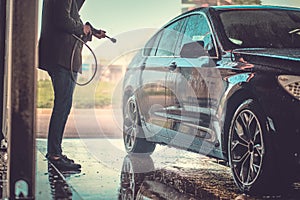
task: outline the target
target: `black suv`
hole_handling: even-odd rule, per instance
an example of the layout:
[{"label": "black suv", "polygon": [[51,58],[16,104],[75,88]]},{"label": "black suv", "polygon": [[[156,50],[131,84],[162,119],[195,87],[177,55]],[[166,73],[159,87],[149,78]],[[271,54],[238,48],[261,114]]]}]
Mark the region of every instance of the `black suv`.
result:
[{"label": "black suv", "polygon": [[144,153],[149,154],[153,152],[157,143],[184,149],[226,161],[230,167],[236,184],[241,191],[260,193],[281,191],[289,186],[299,174],[300,164],[300,9],[283,7],[267,6],[221,6],[217,7],[200,8],[187,12],[173,19],[158,31],[136,55],[127,68],[124,84],[123,105],[123,129],[125,146],[128,153]]}]

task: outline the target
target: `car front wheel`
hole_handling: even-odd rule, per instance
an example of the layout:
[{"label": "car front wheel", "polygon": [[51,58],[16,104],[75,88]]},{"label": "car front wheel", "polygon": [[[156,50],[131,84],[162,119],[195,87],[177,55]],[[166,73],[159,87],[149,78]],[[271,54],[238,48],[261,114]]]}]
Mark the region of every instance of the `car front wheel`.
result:
[{"label": "car front wheel", "polygon": [[241,104],[234,113],[229,130],[228,151],[228,157],[234,180],[241,191],[249,193],[261,194],[278,192],[285,186],[283,181],[280,180],[279,173],[279,167],[277,166],[275,154],[272,150],[272,144],[267,140],[269,135],[268,131],[266,118],[262,113],[262,111],[256,102],[250,99]]}]

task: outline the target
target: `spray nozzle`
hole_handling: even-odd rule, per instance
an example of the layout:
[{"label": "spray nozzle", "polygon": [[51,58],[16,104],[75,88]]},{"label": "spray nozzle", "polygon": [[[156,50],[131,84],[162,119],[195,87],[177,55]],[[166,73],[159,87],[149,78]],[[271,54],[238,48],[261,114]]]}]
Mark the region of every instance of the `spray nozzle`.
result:
[{"label": "spray nozzle", "polygon": [[[94,35],[100,33],[101,33],[101,29],[99,29],[99,30],[94,28],[88,21],[86,24],[87,26],[88,24],[91,28],[93,36]],[[116,43],[117,40],[114,38],[112,38],[106,35],[105,37],[109,39],[111,42]]]}]

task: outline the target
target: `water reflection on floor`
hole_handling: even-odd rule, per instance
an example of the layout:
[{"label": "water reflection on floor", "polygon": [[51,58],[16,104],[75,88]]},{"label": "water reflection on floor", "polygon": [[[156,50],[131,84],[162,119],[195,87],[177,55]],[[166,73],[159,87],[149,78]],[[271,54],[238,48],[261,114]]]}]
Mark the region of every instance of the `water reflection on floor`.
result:
[{"label": "water reflection on floor", "polygon": [[[171,148],[159,146],[151,156],[142,156],[128,155],[124,152],[124,148],[121,139],[65,139],[63,145],[64,153],[82,165],[82,169],[80,173],[70,174],[63,174],[63,179],[56,180],[56,186],[63,187],[53,192],[53,185],[50,180],[53,199],[58,190],[60,194],[71,194],[72,199],[103,199],[107,200],[122,199],[126,200],[143,199],[236,199],[242,200],[263,199],[290,199],[288,200],[300,199],[300,188],[292,191],[294,193],[284,197],[266,197],[256,198],[243,195],[237,189],[231,176],[229,168],[215,163],[214,160],[197,154]],[[37,148],[41,155],[45,155],[46,147],[46,140],[37,139]],[[39,175],[46,174],[52,177],[49,170],[49,175],[46,169],[40,169]],[[71,198],[68,195],[66,199]],[[68,187],[64,184],[68,183]],[[59,177],[55,174],[54,177]],[[66,183],[62,182],[64,179]]]},{"label": "water reflection on floor", "polygon": [[153,161],[150,156],[144,155],[143,156],[137,155],[127,155],[124,159],[120,178],[121,180],[120,188],[119,199],[129,200],[140,199],[171,199],[190,200],[197,199],[192,196],[188,194],[180,192],[174,188],[162,183],[156,179],[156,172]]},{"label": "water reflection on floor", "polygon": [[[150,175],[154,173],[155,168],[160,168],[162,168],[172,164],[171,161],[176,163],[176,159],[181,158],[185,156],[188,159],[198,159],[200,155],[187,153],[171,148],[158,146],[155,152],[152,156],[140,157],[128,157],[124,150],[123,144],[121,139],[105,140],[107,139],[65,139],[63,145],[64,153],[82,165],[82,171],[77,174],[72,174],[64,177],[66,181],[77,194],[80,194],[80,198],[85,199],[135,199],[137,190],[134,193],[132,187],[137,189],[141,186],[139,180],[143,180]],[[46,151],[46,140],[42,139],[37,139],[37,149],[41,154],[45,155]],[[134,177],[139,179],[126,179],[126,174]],[[132,196],[134,198],[130,198],[129,190],[133,192]],[[132,173],[127,173],[130,168]],[[155,167],[153,162],[152,157],[155,161]],[[142,188],[146,188],[145,183]],[[124,180],[131,180],[131,182],[126,181]],[[150,181],[149,179],[148,185],[150,185]]]},{"label": "water reflection on floor", "polygon": [[57,170],[49,163],[48,166],[48,172],[49,182],[51,190],[51,194],[54,200],[55,199],[72,199],[72,195],[73,193],[70,188],[70,187],[66,182],[61,174],[59,174]]}]

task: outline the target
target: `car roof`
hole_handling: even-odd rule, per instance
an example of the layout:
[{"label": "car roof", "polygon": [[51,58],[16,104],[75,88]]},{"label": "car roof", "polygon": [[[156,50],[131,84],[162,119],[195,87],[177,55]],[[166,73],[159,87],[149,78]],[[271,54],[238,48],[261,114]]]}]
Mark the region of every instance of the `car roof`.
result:
[{"label": "car roof", "polygon": [[225,6],[218,6],[202,7],[196,8],[192,10],[188,11],[182,14],[184,14],[196,12],[202,10],[208,9],[212,9],[217,11],[242,10],[264,10],[268,9],[281,10],[291,10],[300,11],[300,8],[292,7],[279,6],[267,5],[229,5]]},{"label": "car roof", "polygon": [[210,7],[216,10],[241,10],[258,9],[268,9],[285,10],[300,10],[299,8],[293,7],[280,6],[266,5],[232,5],[228,6],[212,6]]}]

